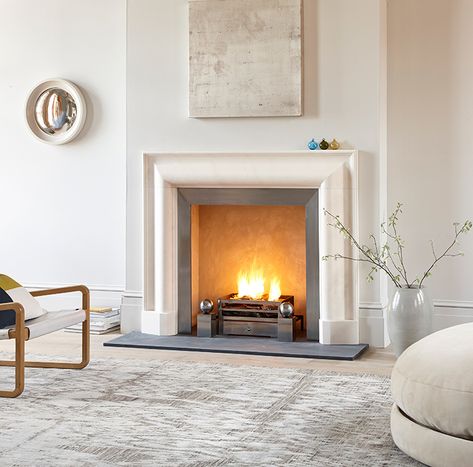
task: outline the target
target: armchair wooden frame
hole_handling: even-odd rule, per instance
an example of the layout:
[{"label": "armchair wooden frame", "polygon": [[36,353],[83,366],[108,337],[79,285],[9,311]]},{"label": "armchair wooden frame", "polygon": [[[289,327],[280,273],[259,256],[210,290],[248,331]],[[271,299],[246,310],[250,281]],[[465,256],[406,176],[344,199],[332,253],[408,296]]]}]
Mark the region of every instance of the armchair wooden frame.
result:
[{"label": "armchair wooden frame", "polygon": [[85,318],[82,324],[82,357],[81,361],[76,363],[71,362],[25,361],[25,342],[29,340],[30,334],[28,327],[25,324],[24,307],[18,302],[0,304],[0,312],[8,310],[14,310],[16,315],[15,327],[9,330],[8,338],[15,340],[15,361],[0,361],[0,366],[8,366],[15,367],[15,386],[14,390],[6,391],[0,391],[0,397],[12,398],[17,397],[23,392],[25,383],[24,373],[26,367],[67,369],[82,369],[86,367],[90,360],[90,293],[88,288],[82,285],[78,285],[30,292],[35,297],[77,292],[82,293],[82,308],[85,312]]}]

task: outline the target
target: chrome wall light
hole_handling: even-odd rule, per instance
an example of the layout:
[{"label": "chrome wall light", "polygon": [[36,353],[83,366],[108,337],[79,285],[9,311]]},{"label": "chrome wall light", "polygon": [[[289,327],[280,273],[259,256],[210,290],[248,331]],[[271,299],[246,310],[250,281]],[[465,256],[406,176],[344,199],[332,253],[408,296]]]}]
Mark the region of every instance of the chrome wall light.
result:
[{"label": "chrome wall light", "polygon": [[63,79],[50,79],[40,83],[33,89],[29,95],[26,106],[26,117],[28,125],[34,136],[44,142],[52,144],[64,144],[74,139],[79,134],[83,127],[86,119],[86,103],[83,95],[77,86],[71,82]]}]

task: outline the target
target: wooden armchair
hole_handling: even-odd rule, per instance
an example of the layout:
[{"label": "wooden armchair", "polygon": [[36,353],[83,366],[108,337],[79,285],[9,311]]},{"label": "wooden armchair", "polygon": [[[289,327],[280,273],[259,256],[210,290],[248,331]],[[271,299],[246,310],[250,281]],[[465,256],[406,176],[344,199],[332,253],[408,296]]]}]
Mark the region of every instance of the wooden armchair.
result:
[{"label": "wooden armchair", "polygon": [[[0,361],[0,366],[8,366],[15,367],[15,389],[8,391],[0,391],[0,397],[14,398],[20,395],[24,389],[24,379],[25,367],[71,369],[82,369],[88,365],[90,358],[90,296],[88,288],[82,285],[30,292],[35,297],[67,293],[78,292],[82,293],[82,309],[69,311],[49,312],[37,318],[32,319],[25,322],[24,308],[20,303],[14,302],[0,304],[0,312],[14,309],[16,318],[15,325],[0,329],[0,339],[15,339],[15,361]],[[25,361],[25,341],[51,333],[82,322],[82,358],[80,362],[46,362]]]}]

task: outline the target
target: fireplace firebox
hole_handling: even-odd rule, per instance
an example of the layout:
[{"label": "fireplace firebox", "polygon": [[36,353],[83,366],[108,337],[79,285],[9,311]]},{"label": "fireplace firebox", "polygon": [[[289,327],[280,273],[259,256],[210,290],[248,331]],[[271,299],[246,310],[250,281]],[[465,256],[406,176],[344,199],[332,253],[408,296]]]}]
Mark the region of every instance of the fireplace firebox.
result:
[{"label": "fireplace firebox", "polygon": [[[218,303],[213,317],[202,318],[201,323],[216,327],[219,335],[259,336],[278,338],[283,341],[293,341],[297,325],[300,337],[318,341],[319,336],[318,213],[318,189],[266,189],[178,188],[178,334],[191,334],[197,318],[198,304],[202,299],[211,298]],[[299,207],[298,228],[304,229],[302,235],[291,234],[291,230],[296,228],[284,216],[284,212],[279,212],[277,220],[271,226],[280,232],[285,229],[289,233],[285,241],[302,242],[304,273],[297,280],[305,282],[301,299],[296,309],[292,290],[280,290],[279,278],[258,276],[258,271],[238,279],[238,292],[212,296],[200,295],[198,286],[199,270],[195,265],[204,256],[208,264],[216,273],[213,277],[217,278],[226,272],[225,266],[219,263],[219,255],[215,255],[213,242],[200,241],[200,250],[196,255],[194,208],[218,206],[224,207],[224,213],[234,206],[251,207]],[[291,262],[295,259],[288,253],[279,251],[279,276],[284,277],[284,273],[291,270]],[[280,313],[281,303],[291,304],[293,311],[287,317]],[[219,222],[212,225],[210,235],[217,229],[216,241],[220,241],[220,230],[227,232]],[[254,216],[261,223],[267,222],[266,212],[262,210]],[[232,257],[232,263],[241,261],[236,251]],[[231,242],[247,240],[234,237],[235,233],[231,232]],[[266,255],[264,263],[273,261],[271,253]],[[249,222],[249,217],[242,217],[238,224]],[[263,226],[261,230],[263,236],[271,236]],[[211,331],[200,334],[205,336],[212,335]],[[225,251],[234,245],[224,245]],[[228,213],[226,221],[233,222]],[[245,234],[251,226],[245,226]],[[208,275],[203,269],[201,276]],[[258,248],[254,245],[253,249],[258,253]],[[269,242],[271,237],[265,237]]]}]

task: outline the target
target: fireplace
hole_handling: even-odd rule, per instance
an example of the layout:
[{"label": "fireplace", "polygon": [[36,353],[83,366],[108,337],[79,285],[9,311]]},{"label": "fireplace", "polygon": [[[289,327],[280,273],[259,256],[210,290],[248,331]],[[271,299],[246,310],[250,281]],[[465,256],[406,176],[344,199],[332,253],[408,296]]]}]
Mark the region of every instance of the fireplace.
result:
[{"label": "fireplace", "polygon": [[293,305],[293,316],[285,318],[298,324],[299,334],[311,340],[319,340],[319,278],[318,227],[319,217],[317,189],[199,188],[178,188],[178,333],[190,334],[197,323],[201,299],[209,299],[217,305],[219,334],[278,337],[278,317],[280,338],[287,341],[287,335],[283,333],[283,317],[279,315],[278,305],[286,301]]},{"label": "fireplace", "polygon": [[[214,219],[222,219],[222,212],[234,213],[239,210],[261,209],[278,210],[288,209],[285,215],[295,219],[286,223],[287,231],[304,219],[303,234],[294,232],[299,250],[304,250],[304,278],[296,280],[300,289],[287,284],[288,275],[280,274],[282,295],[294,295],[295,314],[303,316],[305,334],[309,340],[318,340],[324,344],[358,344],[358,273],[356,264],[341,261],[323,262],[319,260],[326,253],[341,252],[348,256],[353,254],[351,245],[328,226],[323,214],[324,208],[340,215],[356,236],[358,220],[357,151],[353,150],[250,153],[157,153],[144,155],[144,214],[145,228],[144,251],[144,308],[141,321],[143,333],[167,336],[191,332],[197,318],[199,301],[203,298],[223,298],[237,291],[237,271],[227,274],[228,264],[225,268],[229,283],[218,285],[210,292],[205,283],[209,276],[218,272],[219,262],[225,253],[215,253],[209,245],[218,246],[215,226],[209,233],[201,232],[200,239],[196,240],[192,227],[196,217],[200,219],[201,225]],[[253,258],[246,258],[246,265],[234,261],[237,269],[247,269]],[[200,247],[196,260],[196,251],[192,246],[198,240]],[[269,263],[263,259],[255,266],[263,268]],[[287,258],[287,265],[291,264],[291,255],[283,251]],[[275,226],[269,222],[267,230]],[[266,293],[269,289],[269,278]]]}]

